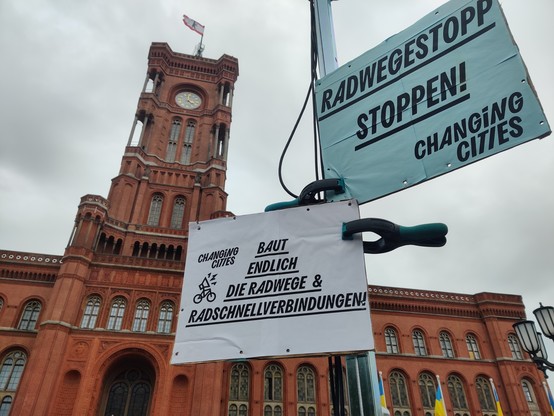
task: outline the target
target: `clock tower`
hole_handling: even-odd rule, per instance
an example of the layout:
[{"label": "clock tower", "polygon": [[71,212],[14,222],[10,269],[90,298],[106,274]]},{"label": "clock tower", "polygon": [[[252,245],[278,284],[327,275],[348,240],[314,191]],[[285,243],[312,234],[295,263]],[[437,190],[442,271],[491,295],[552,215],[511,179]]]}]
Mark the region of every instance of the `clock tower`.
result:
[{"label": "clock tower", "polygon": [[[110,221],[105,223],[98,241],[101,250],[113,251],[121,239],[121,255],[180,259],[188,222],[213,218],[225,215],[227,194],[224,189],[225,185],[233,90],[238,74],[238,61],[227,54],[216,60],[173,52],[167,43],[153,43],[149,51],[147,72],[119,174],[113,179],[108,198]],[[121,232],[120,223],[125,224],[125,233]]]}]

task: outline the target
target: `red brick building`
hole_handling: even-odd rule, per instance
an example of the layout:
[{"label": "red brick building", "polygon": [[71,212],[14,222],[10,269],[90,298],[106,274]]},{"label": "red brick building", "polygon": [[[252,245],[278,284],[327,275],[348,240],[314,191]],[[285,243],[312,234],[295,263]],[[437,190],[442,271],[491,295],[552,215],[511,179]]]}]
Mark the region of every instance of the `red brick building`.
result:
[{"label": "red brick building", "polygon": [[[330,398],[326,357],[224,362],[177,366],[169,365],[175,329],[183,275],[188,222],[227,216],[225,184],[233,92],[238,75],[238,61],[227,54],[216,60],[173,52],[166,43],[154,43],[149,51],[147,74],[119,172],[114,178],[107,198],[88,194],[81,199],[69,243],[62,257],[0,250],[0,415],[102,415],[303,416],[330,415]],[[438,374],[442,384],[448,415],[497,415],[488,379],[494,379],[505,415],[549,415],[547,401],[542,386],[543,376],[521,351],[511,325],[525,314],[520,296],[486,293],[472,295],[369,286],[378,371],[383,373],[387,406],[394,416],[432,415]]]}]

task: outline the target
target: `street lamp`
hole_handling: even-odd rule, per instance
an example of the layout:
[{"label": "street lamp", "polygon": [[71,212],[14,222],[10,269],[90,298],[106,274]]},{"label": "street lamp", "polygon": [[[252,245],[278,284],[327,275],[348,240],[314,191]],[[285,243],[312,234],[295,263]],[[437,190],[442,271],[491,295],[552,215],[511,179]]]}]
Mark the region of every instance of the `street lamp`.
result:
[{"label": "street lamp", "polygon": [[553,340],[554,340],[554,307],[550,306],[544,306],[540,302],[540,307],[533,312],[537,320],[544,335]]},{"label": "street lamp", "polygon": [[[513,324],[513,327],[521,344],[523,349],[530,355],[532,360],[548,379],[546,370],[554,371],[554,364],[548,361],[548,357],[545,345],[541,333],[537,332],[534,321],[524,320]],[[539,308],[533,312],[538,322],[543,334],[554,341],[554,307],[550,306],[543,306],[541,303]]]}]

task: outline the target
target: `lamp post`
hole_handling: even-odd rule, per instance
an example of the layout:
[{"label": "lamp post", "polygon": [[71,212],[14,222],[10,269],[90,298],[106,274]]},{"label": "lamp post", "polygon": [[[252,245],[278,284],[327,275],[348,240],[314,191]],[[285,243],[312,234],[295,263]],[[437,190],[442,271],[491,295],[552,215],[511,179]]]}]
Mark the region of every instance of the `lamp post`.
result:
[{"label": "lamp post", "polygon": [[[547,379],[548,377],[546,370],[554,371],[554,364],[548,361],[548,357],[545,345],[541,333],[537,332],[534,322],[529,320],[523,320],[512,325],[515,330],[523,349],[530,355],[532,360],[543,373]],[[533,311],[542,332],[545,336],[554,341],[554,307],[550,306],[544,306],[540,302],[540,307]]]}]

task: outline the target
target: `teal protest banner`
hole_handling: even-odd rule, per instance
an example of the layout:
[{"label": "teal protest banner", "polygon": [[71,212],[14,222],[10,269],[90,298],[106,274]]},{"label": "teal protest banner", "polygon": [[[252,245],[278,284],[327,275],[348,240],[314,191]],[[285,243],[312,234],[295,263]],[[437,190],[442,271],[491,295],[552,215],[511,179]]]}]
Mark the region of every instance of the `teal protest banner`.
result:
[{"label": "teal protest banner", "polygon": [[363,203],[426,181],[530,140],[547,136],[550,128],[497,0],[452,0],[401,32],[316,82],[316,102],[325,178],[343,178],[346,186],[346,194],[337,195],[336,199],[354,198]]}]

